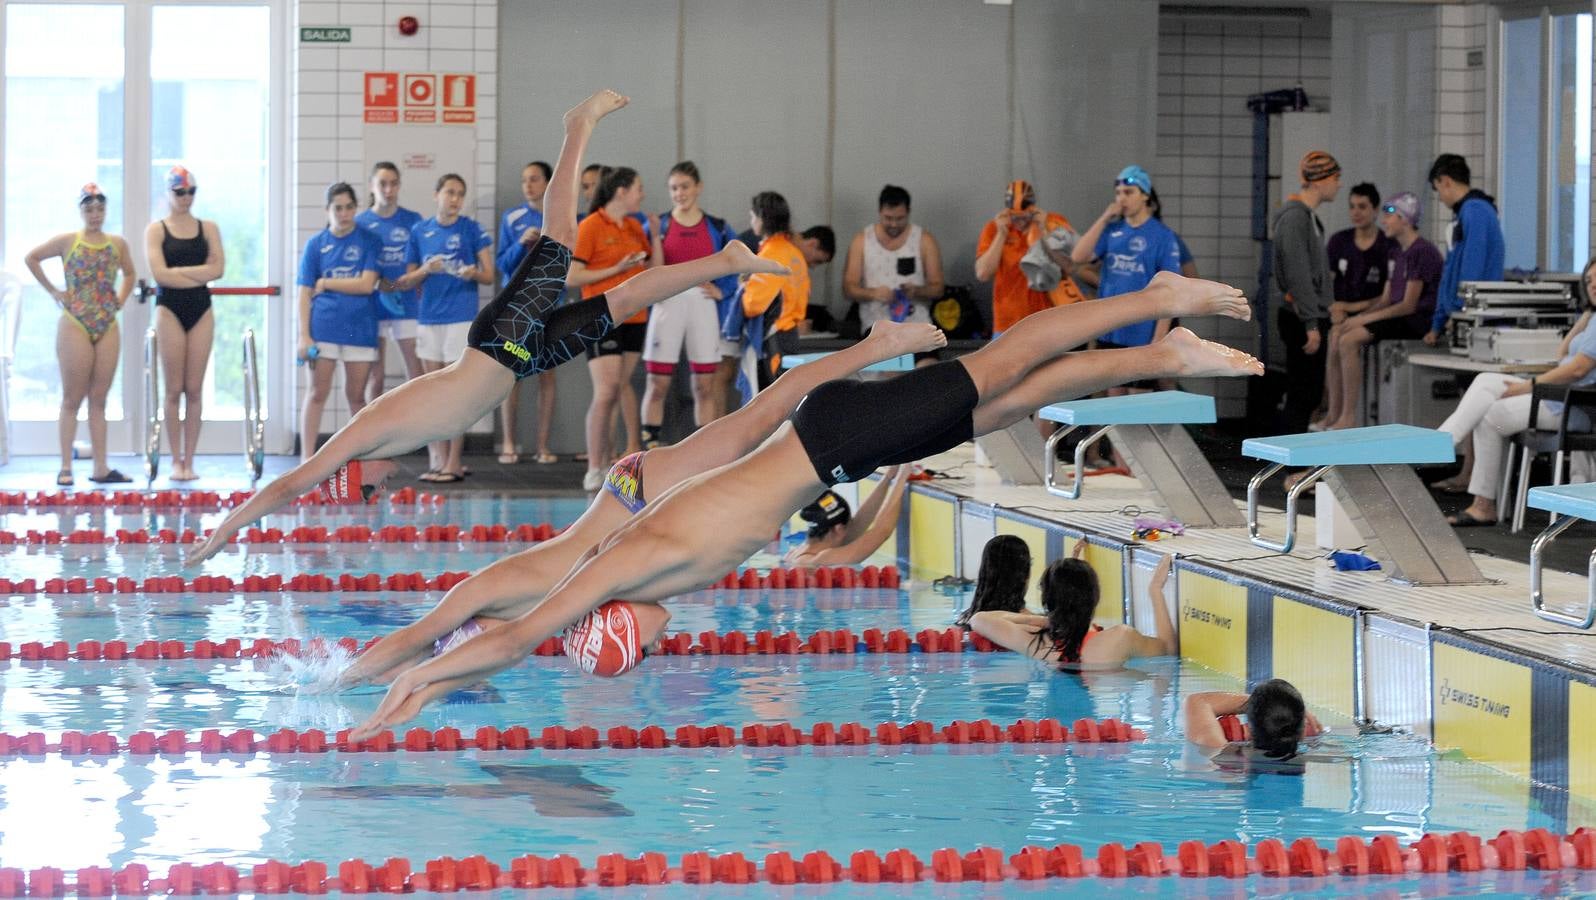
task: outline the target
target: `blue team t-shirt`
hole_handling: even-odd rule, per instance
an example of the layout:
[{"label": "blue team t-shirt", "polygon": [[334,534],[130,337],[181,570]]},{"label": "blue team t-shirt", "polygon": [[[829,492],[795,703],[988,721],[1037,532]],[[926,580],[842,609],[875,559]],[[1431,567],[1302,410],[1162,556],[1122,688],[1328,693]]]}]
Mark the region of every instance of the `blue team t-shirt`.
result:
[{"label": "blue team t-shirt", "polygon": [[[370,232],[381,244],[378,260],[378,272],[381,279],[393,282],[406,273],[406,255],[412,229],[421,221],[421,216],[416,212],[400,207],[389,217],[383,218],[369,208],[357,214],[355,221],[357,226]],[[380,291],[376,294],[378,319],[415,319],[418,313],[419,295],[416,289],[406,291],[386,292]]]},{"label": "blue team t-shirt", "polygon": [[[301,259],[297,282],[301,286],[313,289],[318,278],[356,278],[367,272],[377,272],[380,245],[374,236],[357,226],[341,238],[325,228],[308,240]],[[364,347],[376,347],[378,334],[376,303],[373,294],[352,294],[324,291],[312,297],[310,329],[312,339],[319,342]]]},{"label": "blue team t-shirt", "polygon": [[436,256],[446,259],[445,271],[430,274],[422,283],[418,319],[419,324],[450,324],[474,320],[478,310],[477,282],[462,279],[451,273],[461,267],[477,265],[478,252],[492,245],[492,240],[475,221],[465,216],[460,216],[450,226],[441,225],[435,217],[424,220],[413,229],[407,251],[406,263],[424,265]]},{"label": "blue team t-shirt", "polygon": [[[1122,219],[1105,227],[1094,248],[1094,256],[1101,261],[1101,277],[1098,296],[1103,299],[1144,289],[1159,270],[1179,273],[1181,268],[1180,243],[1174,232],[1156,218],[1149,217],[1141,226],[1132,226]],[[1150,343],[1156,328],[1156,322],[1149,321],[1122,327],[1103,335],[1101,339],[1122,346],[1140,346]]]},{"label": "blue team t-shirt", "polygon": [[536,228],[541,232],[544,220],[542,210],[534,208],[528,203],[524,203],[506,212],[500,224],[496,260],[501,286],[507,285],[515,270],[524,259],[528,248],[521,243],[521,238],[529,229]]}]

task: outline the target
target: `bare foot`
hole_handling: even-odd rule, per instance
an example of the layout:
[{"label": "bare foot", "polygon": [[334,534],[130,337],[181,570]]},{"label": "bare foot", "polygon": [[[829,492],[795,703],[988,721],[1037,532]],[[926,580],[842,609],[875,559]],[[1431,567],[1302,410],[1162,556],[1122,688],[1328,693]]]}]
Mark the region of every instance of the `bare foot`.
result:
[{"label": "bare foot", "polygon": [[1167,271],[1157,273],[1150,284],[1169,291],[1163,315],[1169,318],[1218,315],[1245,321],[1250,319],[1251,308],[1242,290],[1220,282],[1188,278]]},{"label": "bare foot", "polygon": [[169,480],[184,482],[196,480],[200,477],[192,468],[186,467],[174,467],[173,471],[169,476]]},{"label": "bare foot", "polygon": [[758,256],[740,241],[734,240],[728,242],[719,252],[727,261],[734,273],[765,273],[785,275],[790,274],[790,270],[785,266],[773,260]]},{"label": "bare foot", "polygon": [[1176,327],[1170,331],[1160,343],[1174,353],[1176,358],[1175,374],[1188,377],[1227,377],[1263,374],[1263,367],[1260,361],[1249,354],[1218,343],[1201,339],[1185,327]]},{"label": "bare foot", "polygon": [[1343,419],[1325,424],[1324,430],[1328,431],[1352,429],[1358,427],[1355,420]]},{"label": "bare foot", "polygon": [[626,106],[629,102],[629,98],[612,90],[605,89],[597,92],[569,111],[564,115],[563,120],[568,129],[574,124],[581,123],[590,127],[605,116]]},{"label": "bare foot", "polygon": [[905,354],[924,353],[944,347],[947,341],[945,333],[941,329],[930,323],[894,322],[883,319],[874,324],[866,339],[881,344],[889,358]]}]

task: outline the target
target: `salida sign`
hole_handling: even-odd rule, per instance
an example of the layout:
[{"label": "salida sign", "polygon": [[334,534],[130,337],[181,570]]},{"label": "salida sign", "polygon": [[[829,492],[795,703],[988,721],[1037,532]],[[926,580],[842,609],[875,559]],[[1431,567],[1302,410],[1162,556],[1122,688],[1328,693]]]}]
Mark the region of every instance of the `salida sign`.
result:
[{"label": "salida sign", "polygon": [[475,95],[475,76],[470,74],[367,72],[364,77],[364,121],[368,123],[453,124],[472,124],[476,122]]}]

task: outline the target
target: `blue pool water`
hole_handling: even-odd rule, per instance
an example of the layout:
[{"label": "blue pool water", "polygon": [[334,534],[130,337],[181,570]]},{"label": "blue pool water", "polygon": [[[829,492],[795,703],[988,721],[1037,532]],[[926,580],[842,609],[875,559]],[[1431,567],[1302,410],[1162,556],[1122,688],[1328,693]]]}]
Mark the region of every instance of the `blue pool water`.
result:
[{"label": "blue pool water", "polygon": [[[177,862],[288,860],[486,855],[500,864],[520,854],[682,853],[824,850],[843,860],[854,850],[908,848],[926,861],[937,848],[991,845],[1012,852],[1028,844],[1161,841],[1169,853],[1183,840],[1363,836],[1574,827],[1596,821],[1589,807],[1401,735],[1361,735],[1341,720],[1295,774],[1220,772],[1185,749],[1178,714],[1187,693],[1240,686],[1199,666],[1164,659],[1085,679],[1054,673],[1013,654],[660,658],[622,679],[594,679],[573,673],[560,658],[532,658],[424,713],[417,723],[429,728],[559,724],[591,726],[847,722],[1121,718],[1149,732],[1146,742],[1125,745],[619,750],[363,754],[6,759],[0,762],[0,866],[168,865]],[[338,729],[360,722],[380,701],[380,689],[325,696],[295,691],[293,674],[280,660],[0,662],[0,732],[108,731]],[[0,640],[370,637],[412,620],[440,598],[436,593],[0,596]],[[672,601],[673,632],[947,627],[968,597],[915,590],[702,592]],[[1397,897],[1452,893],[1557,895],[1596,889],[1588,876],[1491,875],[1314,882],[1136,881],[1113,885],[1114,893],[1327,896],[1367,890]],[[204,571],[236,576],[253,571],[383,572],[473,569],[514,548],[374,545],[368,548],[286,547],[225,555]],[[6,578],[176,572],[170,548],[54,548],[0,554]],[[437,522],[514,524],[575,517],[561,502],[482,502],[480,510],[446,507]],[[918,887],[941,896],[1102,894],[1102,883]],[[802,895],[878,896],[908,889],[844,887],[783,889]],[[276,527],[332,522],[329,511],[305,509]],[[775,888],[721,886],[713,896],[769,896]],[[681,885],[648,890],[660,896],[699,896],[703,890]],[[369,525],[406,521],[390,510],[371,514]],[[18,516],[0,516],[0,527],[16,530]]]}]

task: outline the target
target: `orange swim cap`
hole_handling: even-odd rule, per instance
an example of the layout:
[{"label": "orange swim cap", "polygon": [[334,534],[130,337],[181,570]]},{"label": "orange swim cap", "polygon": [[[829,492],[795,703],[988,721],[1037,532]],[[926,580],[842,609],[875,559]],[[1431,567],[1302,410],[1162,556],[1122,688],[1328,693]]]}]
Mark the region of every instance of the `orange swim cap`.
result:
[{"label": "orange swim cap", "polygon": [[1006,189],[1005,199],[1008,209],[1019,212],[1036,204],[1034,187],[1027,181],[1021,179],[1010,182]]},{"label": "orange swim cap", "polygon": [[593,610],[566,630],[563,636],[563,648],[569,664],[583,672],[603,677],[614,677],[635,668],[643,658],[639,624],[630,604],[619,600],[611,600]]}]

